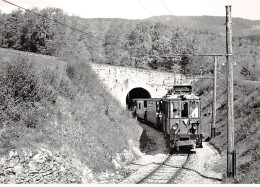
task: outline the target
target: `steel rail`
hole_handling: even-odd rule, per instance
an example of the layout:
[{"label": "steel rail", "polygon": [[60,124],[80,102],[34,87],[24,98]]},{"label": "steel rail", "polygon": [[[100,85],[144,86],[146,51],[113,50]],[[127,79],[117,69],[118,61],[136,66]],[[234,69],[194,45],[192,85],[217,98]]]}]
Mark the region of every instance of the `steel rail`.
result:
[{"label": "steel rail", "polygon": [[[189,155],[191,154],[187,154],[187,158],[186,159],[182,165],[181,167],[176,167],[173,165],[167,165],[167,163],[170,159],[170,158],[174,157],[174,155],[170,155],[163,161],[165,162],[159,163],[161,164],[154,169],[147,175],[137,182],[136,183],[136,184],[140,184],[144,182],[145,180],[150,178],[152,176],[160,169],[164,166],[175,168],[179,168],[178,169],[167,181],[166,184],[171,183],[178,175],[184,168],[184,167],[188,161],[189,159]],[[183,156],[181,155],[175,155],[178,156]],[[162,179],[160,180],[164,180],[166,179]]]},{"label": "steel rail", "polygon": [[173,155],[169,155],[162,163],[151,172],[143,178],[136,183],[139,184],[141,183],[152,175],[160,168],[164,165],[164,163],[168,161],[172,156]]},{"label": "steel rail", "polygon": [[183,170],[188,161],[190,157],[190,155],[189,153],[185,161],[182,165],[178,170],[176,173],[175,171],[175,173],[167,182],[167,184],[172,183],[172,181],[174,181],[182,170]]}]

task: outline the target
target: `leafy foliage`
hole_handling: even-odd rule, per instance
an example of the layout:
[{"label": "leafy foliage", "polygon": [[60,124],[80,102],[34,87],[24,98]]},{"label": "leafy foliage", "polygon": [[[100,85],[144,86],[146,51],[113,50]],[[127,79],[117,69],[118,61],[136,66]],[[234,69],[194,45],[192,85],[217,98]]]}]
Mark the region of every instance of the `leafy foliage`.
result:
[{"label": "leafy foliage", "polygon": [[[24,123],[28,127],[35,127],[37,122],[34,120],[41,120],[46,115],[42,112],[41,108],[47,103],[56,103],[57,94],[53,87],[45,87],[44,82],[47,77],[45,77],[45,80],[38,73],[35,67],[33,62],[28,61],[28,59],[20,58],[19,57],[13,61],[7,61],[1,62],[1,67],[0,78],[1,76],[0,84],[1,94],[0,92],[1,107],[1,111],[0,118],[2,123],[6,125],[14,123]],[[48,110],[48,108],[45,109]]]}]

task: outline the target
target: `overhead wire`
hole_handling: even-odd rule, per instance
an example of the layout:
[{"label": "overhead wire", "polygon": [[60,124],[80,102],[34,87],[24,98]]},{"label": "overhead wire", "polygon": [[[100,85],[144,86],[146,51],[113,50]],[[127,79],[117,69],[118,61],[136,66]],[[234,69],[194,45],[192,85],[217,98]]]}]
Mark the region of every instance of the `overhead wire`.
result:
[{"label": "overhead wire", "polygon": [[[67,27],[82,34],[89,36],[81,39],[89,39],[88,37],[94,38],[101,41],[104,41],[104,39],[102,39],[91,34],[78,29],[70,26],[59,21],[55,19],[50,18],[46,16],[40,14],[26,8],[20,6],[11,2],[6,0],[1,0],[16,7],[24,10],[31,13],[48,20],[55,22],[57,24],[59,24],[65,27]],[[89,51],[95,53],[92,48],[96,47],[98,47],[92,44],[91,45],[89,44],[85,44],[88,48]],[[90,50],[91,49],[93,50]]]},{"label": "overhead wire", "polygon": [[140,5],[151,15],[154,16],[152,12],[139,0],[137,0]]},{"label": "overhead wire", "polygon": [[[72,30],[76,31],[80,33],[88,36],[89,37],[94,38],[103,42],[104,42],[104,39],[97,37],[91,34],[78,29],[61,22],[56,19],[53,19],[46,16],[40,14],[36,12],[23,7],[11,2],[6,0],[1,0],[16,7],[31,13],[48,20],[52,21],[57,24],[59,24],[63,26],[71,29]],[[146,7],[142,2],[138,0],[139,4],[150,14],[157,19],[149,9],[147,8]],[[89,45],[91,44],[85,44],[88,48],[89,51],[94,52],[94,51],[89,50],[92,48],[97,46],[93,46],[93,44]],[[84,38],[82,39],[88,39],[86,38],[88,37]]]},{"label": "overhead wire", "polygon": [[161,20],[159,20],[159,18],[152,13],[154,12],[152,12],[139,0],[137,0],[140,5],[152,16],[156,21],[157,19],[157,22],[161,22]]},{"label": "overhead wire", "polygon": [[[161,20],[160,20],[155,16],[154,15],[143,3],[142,4],[140,0],[138,0],[139,4],[149,13],[156,19],[157,19],[158,22],[161,22]],[[170,14],[170,15],[174,16],[173,15],[172,11],[168,8],[162,0],[160,0],[160,2],[162,5]],[[184,28],[186,27],[175,17],[175,20]]]},{"label": "overhead wire", "polygon": [[[160,22],[162,21],[158,19],[145,5],[139,0],[137,0],[140,5],[153,17],[151,18],[153,18],[159,23]],[[142,57],[146,56],[150,56],[148,54],[146,55],[138,55],[140,56],[144,56]],[[154,23],[155,24],[151,27],[153,27],[158,23]],[[160,58],[159,57],[154,55],[154,57]],[[136,55],[135,59],[137,57]]]},{"label": "overhead wire", "polygon": [[31,10],[24,8],[18,5],[6,0],[1,0],[7,3],[17,7],[24,10],[32,13],[46,19],[54,22],[69,28],[76,31],[89,36],[93,38],[95,38],[99,40],[103,40],[102,41],[104,40],[100,38],[93,35],[89,33],[87,33],[76,28],[74,28],[61,22],[60,22],[57,20],[49,18],[46,16],[44,16]]},{"label": "overhead wire", "polygon": [[[163,1],[164,0],[160,0],[160,2],[163,6],[170,14],[171,15],[173,16],[174,15],[171,10],[167,7]],[[206,56],[208,55],[207,54],[205,55],[194,55],[182,54],[179,56],[185,56],[190,58],[190,59],[195,56]],[[181,21],[179,19],[178,20],[176,16],[174,17],[177,22],[184,28],[186,27],[181,23]],[[211,56],[211,54],[208,54],[209,56]],[[215,56],[220,56],[218,54]]]},{"label": "overhead wire", "polygon": [[[150,14],[158,21],[156,22],[161,22],[161,20],[159,20],[159,18],[155,16],[154,15],[143,3],[142,4],[140,0],[138,0],[139,4]],[[141,57],[141,56],[145,57],[145,56],[149,58],[154,57],[161,60],[164,59],[160,56],[156,55],[150,55],[146,54],[148,55],[138,55],[135,57],[139,57],[137,56]],[[171,13],[169,14],[173,14],[171,12],[162,1],[161,4]]]},{"label": "overhead wire", "polygon": [[[72,30],[76,31],[80,33],[89,36],[85,38],[80,38],[83,39],[88,39],[88,37],[94,38],[100,41],[104,42],[104,39],[98,37],[91,34],[78,29],[61,22],[56,19],[53,19],[28,9],[20,6],[16,4],[6,0],[1,0],[16,7],[24,10],[31,13],[48,20],[52,21],[57,24],[59,24],[63,26],[71,29]],[[139,4],[151,15],[159,22],[161,21],[155,16],[154,15],[140,0],[138,0]],[[85,44],[90,52],[92,52],[96,53],[92,50],[90,50],[94,47],[98,47],[97,46],[93,46],[93,42],[90,46],[90,44]],[[171,12],[165,5],[162,1],[161,2],[166,9],[171,13]]]},{"label": "overhead wire", "polygon": [[168,13],[169,12],[172,16],[173,14],[169,8],[164,4],[162,0],[160,0],[160,2],[163,6],[166,10],[167,8]]},{"label": "overhead wire", "polygon": [[[33,11],[20,6],[11,2],[6,0],[1,0],[16,7],[24,10],[36,15],[45,19],[47,19],[56,23],[69,28],[80,33],[96,39],[103,42],[105,41],[104,39],[97,37],[91,34],[70,26],[59,21],[58,20],[49,18]],[[92,50],[90,50],[91,48],[96,47],[98,46],[93,46],[93,44],[89,45],[90,44],[84,44],[89,48],[87,49],[91,52],[92,52],[96,53]],[[82,39],[87,39],[87,37],[86,37]],[[128,30],[127,32],[129,32]]]},{"label": "overhead wire", "polygon": [[[160,2],[165,9],[170,13],[170,15],[174,16],[174,14],[172,12],[165,4],[162,0],[160,0]],[[177,22],[183,27],[185,26],[175,17],[174,17]]]},{"label": "overhead wire", "polygon": [[[150,14],[159,22],[161,22],[161,20],[160,20],[155,16],[154,15],[143,3],[142,4],[140,0],[138,0],[139,4]],[[162,56],[154,55],[150,55],[146,54],[148,55],[141,55],[135,56],[135,58],[138,57],[149,57],[147,58],[151,57],[154,57],[158,59],[162,59],[164,57]],[[160,0],[160,1],[163,6],[170,14],[171,15],[173,15],[172,11],[161,1],[163,0]],[[184,28],[185,28],[183,24],[175,17],[174,17],[176,21],[178,21],[180,25]],[[178,57],[183,56],[187,56],[184,54],[180,54],[182,55],[178,55]],[[178,39],[177,40],[178,42]]]}]

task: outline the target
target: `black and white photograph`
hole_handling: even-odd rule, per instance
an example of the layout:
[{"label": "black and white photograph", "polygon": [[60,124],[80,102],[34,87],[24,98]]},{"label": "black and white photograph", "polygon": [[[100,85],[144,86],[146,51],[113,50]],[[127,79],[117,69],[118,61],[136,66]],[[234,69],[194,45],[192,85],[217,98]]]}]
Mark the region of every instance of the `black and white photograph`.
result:
[{"label": "black and white photograph", "polygon": [[260,0],[73,0],[0,0],[0,185],[15,184],[92,184],[118,184],[122,185],[147,184],[157,185],[162,184],[260,184],[260,12]]}]

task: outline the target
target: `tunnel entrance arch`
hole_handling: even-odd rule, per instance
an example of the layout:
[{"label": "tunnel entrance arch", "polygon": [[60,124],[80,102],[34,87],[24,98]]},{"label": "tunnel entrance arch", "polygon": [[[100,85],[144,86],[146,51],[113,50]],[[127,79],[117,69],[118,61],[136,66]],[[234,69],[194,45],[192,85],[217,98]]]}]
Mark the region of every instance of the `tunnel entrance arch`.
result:
[{"label": "tunnel entrance arch", "polygon": [[136,87],[138,88],[133,88],[133,89],[129,91],[126,97],[126,105],[129,110],[131,108],[133,104],[132,99],[139,98],[151,98],[151,96],[149,92],[145,89],[141,87]]}]

